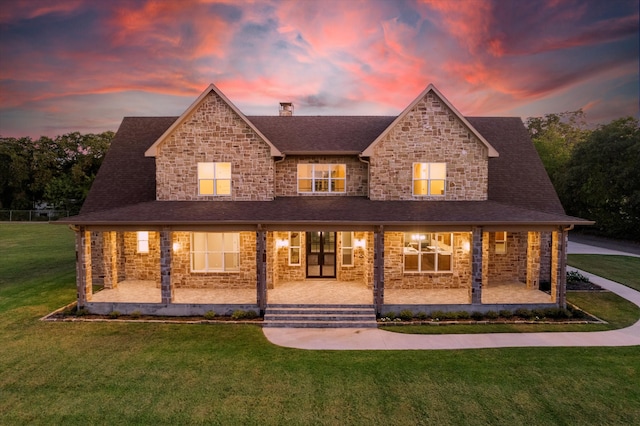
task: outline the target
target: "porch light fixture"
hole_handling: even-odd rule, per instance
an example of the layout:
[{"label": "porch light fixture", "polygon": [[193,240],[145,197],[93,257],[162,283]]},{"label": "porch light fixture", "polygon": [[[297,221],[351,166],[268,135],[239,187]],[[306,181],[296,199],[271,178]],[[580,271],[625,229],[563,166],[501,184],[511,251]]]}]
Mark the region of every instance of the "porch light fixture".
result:
[{"label": "porch light fixture", "polygon": [[173,245],[173,250],[174,252],[178,252],[179,251],[181,247],[180,243],[176,242],[174,242]]},{"label": "porch light fixture", "polygon": [[289,246],[289,240],[287,239],[279,239],[277,240],[276,241],[276,248],[285,248]]},{"label": "porch light fixture", "polygon": [[354,242],[354,248],[358,248],[365,249],[366,247],[366,240],[364,239],[355,239]]},{"label": "porch light fixture", "polygon": [[468,241],[464,241],[466,242],[463,242],[462,247],[465,252],[469,252],[470,250],[470,243]]}]

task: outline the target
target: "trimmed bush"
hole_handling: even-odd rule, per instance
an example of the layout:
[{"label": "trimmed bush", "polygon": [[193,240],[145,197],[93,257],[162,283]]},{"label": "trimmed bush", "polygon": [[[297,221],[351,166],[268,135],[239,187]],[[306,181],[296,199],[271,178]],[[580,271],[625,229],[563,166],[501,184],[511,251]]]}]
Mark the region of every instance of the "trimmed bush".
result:
[{"label": "trimmed bush", "polygon": [[216,315],[216,314],[213,310],[209,310],[203,315],[205,319],[210,320],[214,319]]},{"label": "trimmed bush", "polygon": [[109,313],[109,318],[113,319],[117,319],[121,314],[120,312],[116,310]]},{"label": "trimmed bush", "polygon": [[399,314],[398,316],[401,320],[406,321],[411,321],[413,318],[413,312],[409,310],[402,310]]},{"label": "trimmed bush", "polygon": [[483,313],[478,311],[475,311],[471,313],[471,316],[474,320],[479,321],[484,319],[484,315]]},{"label": "trimmed bush", "polygon": [[499,313],[500,317],[507,319],[509,319],[513,317],[513,312],[512,312],[509,310],[501,310]]},{"label": "trimmed bush", "polygon": [[485,314],[486,318],[493,320],[497,319],[499,316],[499,314],[497,312],[493,311],[489,311]]}]

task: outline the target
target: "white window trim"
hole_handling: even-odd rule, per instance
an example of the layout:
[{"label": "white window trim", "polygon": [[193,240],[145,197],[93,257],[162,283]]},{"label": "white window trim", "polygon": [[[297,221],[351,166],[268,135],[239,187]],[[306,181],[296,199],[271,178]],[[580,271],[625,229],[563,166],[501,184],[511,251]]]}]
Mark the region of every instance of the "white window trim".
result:
[{"label": "white window trim", "polygon": [[[342,194],[346,193],[347,175],[347,169],[346,164],[340,163],[299,163],[297,166],[297,192],[301,194],[317,194],[338,193]],[[316,181],[315,172],[315,166],[343,166],[344,168],[345,174],[344,178],[332,178],[329,172],[328,181],[328,191],[316,191],[315,188]],[[311,191],[300,191],[300,180],[308,180],[309,178],[301,178],[299,172],[299,167],[300,165],[308,166],[312,166],[311,181]],[[330,188],[332,187],[331,183],[334,181],[340,181],[340,180],[344,181],[344,191],[334,191]]]},{"label": "white window trim", "polygon": [[[412,182],[411,191],[413,196],[420,197],[445,197],[447,190],[447,181],[446,176],[447,162],[414,162],[411,170],[412,176]],[[442,194],[431,194],[431,184],[430,184],[432,180],[443,180],[441,179],[431,179],[431,164],[445,164],[445,175]],[[415,164],[426,164],[428,168],[427,175],[427,179],[417,179],[415,176]],[[427,181],[427,194],[415,194],[415,181]]]},{"label": "white window trim", "polygon": [[[495,253],[498,254],[506,254],[507,252],[507,242],[508,236],[506,231],[498,231],[496,232],[495,233]],[[500,236],[501,238],[498,237]]]},{"label": "white window trim", "polygon": [[150,249],[149,244],[149,231],[137,231],[137,243],[136,247],[137,249],[137,253],[144,254],[148,254]]},{"label": "white window trim", "polygon": [[[454,237],[453,233],[415,233],[421,235],[425,235],[431,234],[437,242],[438,235],[443,234],[450,234],[451,245],[448,251],[440,251],[438,248],[435,252],[434,270],[422,270],[422,258],[421,254],[424,253],[419,245],[419,249],[417,253],[418,263],[418,270],[405,270],[406,261],[405,259],[406,255],[405,250],[406,244],[404,240],[406,233],[403,236],[403,260],[402,264],[403,268],[403,273],[408,274],[451,274],[453,271],[453,261],[454,263],[453,249]],[[438,260],[439,254],[450,255],[450,269],[446,270],[438,270]]]},{"label": "white window trim", "polygon": [[[340,256],[341,262],[341,266],[346,267],[353,267],[355,266],[354,245],[354,233],[352,232],[341,232],[341,250]],[[347,264],[343,263],[345,249],[351,249],[351,263]],[[345,234],[347,233],[351,234],[351,246],[347,246],[344,244],[344,240],[343,235]]]},{"label": "white window trim", "polygon": [[[238,257],[238,267],[234,269],[227,269],[224,264],[225,260],[225,253],[240,254],[240,232],[232,233],[219,233],[223,234],[222,251],[209,250],[209,246],[203,251],[197,251],[199,253],[205,253],[205,269],[194,269],[193,260],[193,256],[196,251],[194,250],[194,237],[197,232],[192,232],[190,235],[190,271],[196,273],[210,273],[233,272],[238,272],[241,270],[240,257]],[[206,254],[210,253],[222,253],[222,259],[223,267],[220,269],[210,269],[208,266],[208,260]],[[238,241],[238,247],[237,251],[224,251],[224,234],[230,234],[237,235]],[[205,232],[199,232],[202,234],[208,234]]]},{"label": "white window trim", "polygon": [[[288,265],[291,266],[301,266],[302,256],[301,245],[302,247],[302,232],[299,232],[299,238],[298,236],[299,245],[293,245],[291,236],[292,232],[289,232],[289,236],[288,259]],[[298,249],[298,263],[293,263],[291,262],[292,256],[292,250],[294,249]]]},{"label": "white window trim", "polygon": [[[211,196],[215,196],[219,197],[232,195],[233,188],[232,181],[233,183],[232,175],[227,179],[220,179],[215,177],[216,172],[216,168],[218,164],[228,164],[232,173],[232,164],[229,162],[212,162],[198,162],[196,171],[197,175],[197,190],[198,196],[204,196],[202,197]],[[214,168],[214,177],[211,179],[200,179],[200,173],[199,168],[201,164],[213,164]],[[229,194],[217,194],[217,180],[229,180]],[[205,181],[213,181],[213,194],[205,194],[201,193],[201,181]]]}]

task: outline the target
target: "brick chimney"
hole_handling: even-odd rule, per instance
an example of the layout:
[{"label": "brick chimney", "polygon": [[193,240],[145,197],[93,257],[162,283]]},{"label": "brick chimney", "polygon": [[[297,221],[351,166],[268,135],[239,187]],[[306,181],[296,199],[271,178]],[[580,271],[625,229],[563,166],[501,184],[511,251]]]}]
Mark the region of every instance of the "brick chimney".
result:
[{"label": "brick chimney", "polygon": [[293,114],[293,110],[294,108],[292,102],[280,102],[279,116],[283,117],[284,116],[292,116]]}]

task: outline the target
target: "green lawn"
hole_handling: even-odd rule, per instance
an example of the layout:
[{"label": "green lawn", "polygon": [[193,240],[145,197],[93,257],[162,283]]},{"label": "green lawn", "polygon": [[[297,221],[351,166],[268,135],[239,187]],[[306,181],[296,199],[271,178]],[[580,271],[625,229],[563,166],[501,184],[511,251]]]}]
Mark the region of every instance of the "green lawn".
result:
[{"label": "green lawn", "polygon": [[640,291],[640,257],[609,255],[570,254],[568,257],[568,264],[572,266],[619,283],[624,284],[636,290]]},{"label": "green lawn", "polygon": [[321,424],[489,424],[496,425],[603,424],[640,424],[640,348],[522,348],[448,351],[306,351],[277,347],[268,343],[257,325],[190,325],[111,323],[55,323],[38,321],[41,316],[75,299],[73,235],[65,226],[0,224],[0,425],[45,424],[218,424],[222,425]]}]

